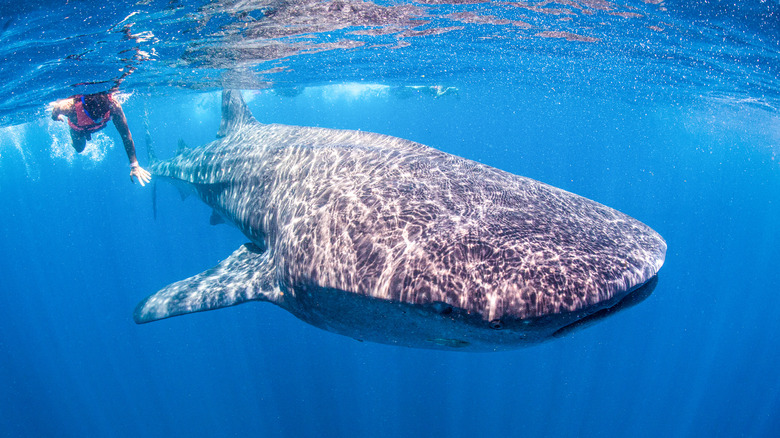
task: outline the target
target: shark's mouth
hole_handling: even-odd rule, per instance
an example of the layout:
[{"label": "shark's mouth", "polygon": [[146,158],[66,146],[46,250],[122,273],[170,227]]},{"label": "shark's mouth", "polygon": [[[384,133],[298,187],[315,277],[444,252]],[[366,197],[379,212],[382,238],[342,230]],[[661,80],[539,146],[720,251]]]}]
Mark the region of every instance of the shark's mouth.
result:
[{"label": "shark's mouth", "polygon": [[602,308],[563,327],[554,332],[552,336],[558,338],[563,337],[575,330],[586,327],[608,316],[631,307],[643,301],[652,294],[658,281],[658,276],[656,275],[636,289],[628,293],[615,303]]}]

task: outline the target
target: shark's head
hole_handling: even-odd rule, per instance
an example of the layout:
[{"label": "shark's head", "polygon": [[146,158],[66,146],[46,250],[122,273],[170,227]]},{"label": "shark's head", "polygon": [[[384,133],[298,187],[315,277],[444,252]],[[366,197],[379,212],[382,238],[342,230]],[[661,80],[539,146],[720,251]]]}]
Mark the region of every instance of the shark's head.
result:
[{"label": "shark's head", "polygon": [[[287,292],[277,303],[300,318],[316,326],[362,340],[424,348],[488,351],[514,348],[564,336],[641,302],[652,293],[657,283],[657,273],[665,258],[666,242],[648,227],[626,216],[583,198],[573,198],[583,200],[591,210],[582,205],[580,223],[557,224],[541,227],[536,223],[491,216],[478,233],[452,227],[435,232],[393,255],[374,247],[389,239],[361,238],[355,259],[347,251],[333,251],[345,254],[341,260],[332,260],[327,269],[315,264],[286,264],[278,275]],[[373,236],[381,235],[377,230],[381,225],[372,223]],[[588,215],[598,219],[599,226],[592,225]],[[609,221],[603,220],[606,213],[613,215]],[[286,256],[295,258],[295,252],[286,252]],[[303,248],[306,253],[317,252],[310,248]]]}]

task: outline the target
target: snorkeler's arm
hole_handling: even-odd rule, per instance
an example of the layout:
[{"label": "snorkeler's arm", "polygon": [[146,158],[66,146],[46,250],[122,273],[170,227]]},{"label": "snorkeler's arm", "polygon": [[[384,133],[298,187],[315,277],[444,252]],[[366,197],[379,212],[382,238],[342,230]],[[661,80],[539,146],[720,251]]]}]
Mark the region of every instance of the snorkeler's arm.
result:
[{"label": "snorkeler's arm", "polygon": [[52,105],[52,120],[58,121],[60,115],[65,115],[66,117],[70,117],[70,115],[73,111],[73,100],[69,98],[56,101]]},{"label": "snorkeler's arm", "polygon": [[111,109],[112,119],[115,126],[121,137],[130,163],[131,169],[130,175],[133,182],[133,175],[138,179],[139,183],[143,186],[151,180],[151,176],[149,172],[139,166],[136,155],[133,138],[127,123],[126,117],[120,104],[111,98]]},{"label": "snorkeler's arm", "polygon": [[132,136],[127,123],[126,117],[120,104],[112,99],[111,109],[112,119],[115,126],[121,137],[131,166],[137,166],[138,162],[136,157],[136,153]]}]

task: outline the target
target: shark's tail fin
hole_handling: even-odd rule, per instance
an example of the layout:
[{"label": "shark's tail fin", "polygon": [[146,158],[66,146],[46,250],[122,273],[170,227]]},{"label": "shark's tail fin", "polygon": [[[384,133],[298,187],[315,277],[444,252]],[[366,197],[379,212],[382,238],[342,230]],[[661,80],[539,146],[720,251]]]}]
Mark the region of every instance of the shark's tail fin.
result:
[{"label": "shark's tail fin", "polygon": [[157,158],[154,151],[151,133],[150,133],[148,108],[146,108],[144,112],[144,116],[143,118],[144,122],[145,136],[145,143],[147,154],[147,158],[149,165],[150,165],[157,161]]},{"label": "shark's tail fin", "polygon": [[[148,118],[148,108],[145,112],[144,122],[145,132],[145,142],[147,153],[147,159],[149,166],[153,165],[154,163],[158,161],[154,151],[152,140],[149,127]],[[152,199],[153,217],[155,221],[157,218],[157,200],[156,177],[152,182]]]},{"label": "shark's tail fin", "polygon": [[147,130],[145,134],[145,140],[147,153],[147,157],[149,164],[152,164],[157,161],[157,159],[153,146],[151,138],[151,136],[148,130]]},{"label": "shark's tail fin", "polygon": [[242,125],[253,122],[257,123],[253,116],[246,105],[239,90],[224,90],[222,94],[222,117],[220,127],[216,137],[220,138],[225,137]]}]

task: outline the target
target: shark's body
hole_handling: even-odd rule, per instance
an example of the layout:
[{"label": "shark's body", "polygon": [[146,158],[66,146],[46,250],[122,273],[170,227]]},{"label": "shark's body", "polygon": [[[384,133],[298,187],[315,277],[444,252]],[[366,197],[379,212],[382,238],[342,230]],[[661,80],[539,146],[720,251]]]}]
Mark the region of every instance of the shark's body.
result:
[{"label": "shark's body", "polygon": [[134,316],[139,323],[256,300],[273,302],[303,320],[321,328],[358,339],[413,347],[474,350],[502,350],[539,342],[633,303],[651,293],[667,250],[663,238],[641,222],[595,202],[539,182],[458,157],[406,140],[367,132],[259,124],[248,112],[238,92],[223,92],[223,119],[218,140],[151,166],[153,174],[186,183],[223,218],[236,226],[251,240],[215,268],[168,286],[139,304]]}]

